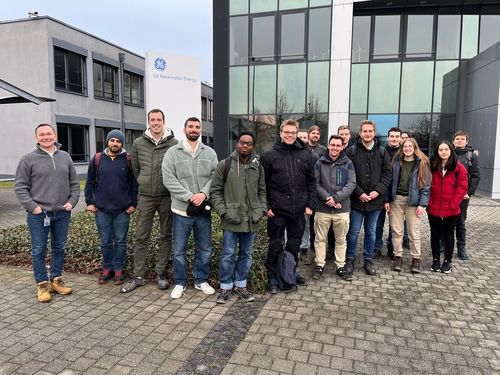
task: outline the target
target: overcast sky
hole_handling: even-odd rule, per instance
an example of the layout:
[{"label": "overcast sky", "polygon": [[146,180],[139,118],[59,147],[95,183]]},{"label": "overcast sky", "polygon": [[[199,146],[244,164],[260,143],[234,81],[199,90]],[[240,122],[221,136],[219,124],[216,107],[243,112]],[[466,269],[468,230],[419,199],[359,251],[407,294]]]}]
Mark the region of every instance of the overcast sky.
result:
[{"label": "overcast sky", "polygon": [[90,33],[131,51],[144,56],[146,51],[157,51],[181,55],[198,56],[201,61],[201,80],[212,82],[212,0],[144,0],[140,1],[124,0],[86,0],[82,1],[64,0],[16,0],[3,2],[0,11],[0,21],[26,18],[29,10],[38,11],[40,16],[47,15]]}]

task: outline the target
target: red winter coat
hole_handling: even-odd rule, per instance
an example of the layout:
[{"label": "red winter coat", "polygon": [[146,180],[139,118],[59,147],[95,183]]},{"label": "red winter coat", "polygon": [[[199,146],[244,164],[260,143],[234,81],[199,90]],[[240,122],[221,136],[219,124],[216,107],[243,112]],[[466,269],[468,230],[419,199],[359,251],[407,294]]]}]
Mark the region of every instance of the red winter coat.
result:
[{"label": "red winter coat", "polygon": [[459,161],[453,170],[447,171],[444,177],[441,171],[436,171],[432,173],[432,180],[430,192],[430,198],[427,210],[428,213],[434,216],[444,218],[460,215],[461,212],[460,205],[468,189],[468,178],[466,169]]}]

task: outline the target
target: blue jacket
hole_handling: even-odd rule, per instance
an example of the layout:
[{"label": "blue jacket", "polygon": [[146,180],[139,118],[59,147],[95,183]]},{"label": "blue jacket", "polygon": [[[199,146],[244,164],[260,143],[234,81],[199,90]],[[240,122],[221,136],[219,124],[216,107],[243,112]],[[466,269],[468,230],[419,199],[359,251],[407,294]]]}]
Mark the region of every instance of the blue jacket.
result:
[{"label": "blue jacket", "polygon": [[132,206],[137,207],[138,186],[126,156],[124,149],[114,160],[108,156],[106,151],[102,153],[100,164],[97,173],[97,180],[96,178],[95,155],[89,164],[85,189],[85,200],[87,205],[94,205],[101,211],[111,214],[120,213]]},{"label": "blue jacket", "polygon": [[[419,188],[418,177],[419,166],[421,161],[419,158],[415,158],[415,163],[411,174],[409,185],[407,206],[418,206],[427,207],[429,202],[431,179],[431,172],[429,167],[428,169],[426,179],[427,183],[421,188]],[[401,166],[401,159],[398,157],[394,157],[392,165],[392,183],[389,192],[389,200],[390,202],[394,201],[400,180]]]}]

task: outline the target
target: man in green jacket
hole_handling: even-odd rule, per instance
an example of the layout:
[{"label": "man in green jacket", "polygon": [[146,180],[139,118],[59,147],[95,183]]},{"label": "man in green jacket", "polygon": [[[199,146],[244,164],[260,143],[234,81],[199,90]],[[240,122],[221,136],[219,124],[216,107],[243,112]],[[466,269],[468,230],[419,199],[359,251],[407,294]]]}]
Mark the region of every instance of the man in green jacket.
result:
[{"label": "man in green jacket", "polygon": [[161,168],[164,156],[168,149],[178,143],[172,131],[165,126],[164,113],[159,109],[153,109],[148,112],[148,126],[143,135],[135,140],[131,148],[132,168],[139,187],[139,195],[137,209],[138,220],[137,218],[136,240],[134,256],[134,267],[133,278],[121,288],[121,293],[127,293],[145,284],[145,267],[154,215],[158,212],[160,220],[160,236],[158,257],[155,269],[157,276],[156,280],[158,289],[164,290],[168,288],[168,282],[165,274],[172,247],[171,200],[170,194],[163,184]]},{"label": "man in green jacket", "polygon": [[[223,230],[222,251],[220,266],[220,278],[221,290],[216,303],[226,303],[233,290],[244,301],[252,301],[255,297],[247,290],[247,278],[252,262],[252,248],[258,226],[260,221],[267,211],[267,205],[264,174],[258,158],[254,152],[255,138],[252,132],[243,132],[238,136],[236,148],[227,159],[219,162],[215,171],[211,186],[210,195],[214,208],[221,218],[221,226]],[[235,271],[234,258],[238,241],[240,249]]]}]

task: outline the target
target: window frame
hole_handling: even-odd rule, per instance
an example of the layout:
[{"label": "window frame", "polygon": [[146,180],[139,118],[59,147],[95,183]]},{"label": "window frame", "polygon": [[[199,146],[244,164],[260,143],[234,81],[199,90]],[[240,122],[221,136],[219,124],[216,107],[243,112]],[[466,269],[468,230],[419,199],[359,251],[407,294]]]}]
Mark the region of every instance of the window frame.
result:
[{"label": "window frame", "polygon": [[[123,76],[123,83],[124,87],[123,90],[124,96],[123,100],[125,105],[133,106],[137,107],[144,108],[144,77],[138,74],[125,70],[124,69]],[[131,78],[134,77],[139,77],[139,86],[140,86],[138,91],[140,95],[139,99],[136,103],[132,99],[132,91]],[[125,85],[125,77],[127,74],[129,77],[129,92],[127,93]]]},{"label": "window frame", "polygon": [[[68,123],[64,123],[60,122],[62,123],[57,123],[57,131],[58,135],[60,132],[59,128],[62,127],[66,128],[68,136],[67,143],[67,149],[61,148],[68,153],[71,157],[75,164],[81,163],[85,163],[89,162],[90,158],[89,153],[89,131],[88,126],[84,125],[74,124]],[[76,159],[74,156],[72,141],[73,141],[73,129],[77,128],[83,130],[84,155],[83,159]],[[64,145],[61,141],[60,143]],[[59,142],[60,141],[58,137]]]},{"label": "window frame", "polygon": [[[55,90],[78,95],[88,96],[87,78],[86,67],[86,56],[82,55],[66,49],[59,47],[55,46],[53,47],[54,69],[54,78]],[[73,55],[80,59],[80,67],[81,71],[80,75],[81,79],[81,85],[79,84],[71,83],[69,80],[69,69],[68,56]],[[57,67],[55,62],[56,58],[56,52],[62,52],[64,59],[64,87],[58,86],[58,82],[62,83],[63,82],[56,79],[56,71]],[[73,86],[81,86],[81,91],[72,90],[71,87]]]},{"label": "window frame", "polygon": [[[96,84],[95,75],[93,75],[94,93],[94,98],[104,100],[115,102],[119,102],[118,67],[93,59],[93,73],[95,74],[96,65],[98,65],[100,70],[101,78],[101,90],[97,89]],[[112,72],[113,77],[111,98],[107,96],[103,86],[105,82],[104,78],[105,74],[104,69],[106,68],[110,68]]]}]

